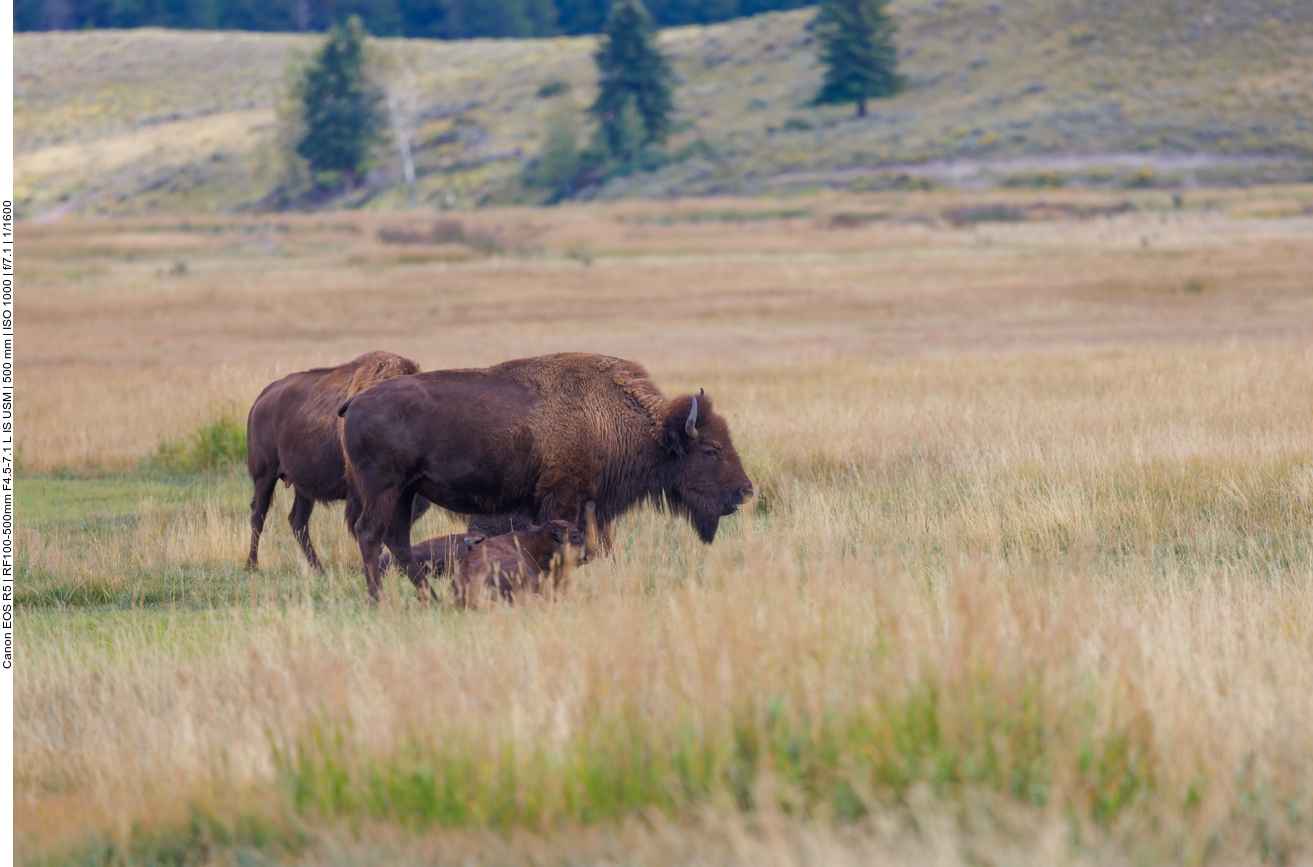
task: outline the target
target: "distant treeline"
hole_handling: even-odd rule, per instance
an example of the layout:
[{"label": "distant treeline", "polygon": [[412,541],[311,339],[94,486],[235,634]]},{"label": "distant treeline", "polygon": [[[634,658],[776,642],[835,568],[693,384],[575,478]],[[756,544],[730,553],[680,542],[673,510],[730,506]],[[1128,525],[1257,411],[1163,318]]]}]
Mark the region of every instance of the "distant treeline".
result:
[{"label": "distant treeline", "polygon": [[[264,31],[317,31],[357,14],[373,35],[456,39],[478,37],[531,37],[593,33],[601,29],[610,5],[609,0],[42,0],[40,0],[14,0],[14,27],[21,31],[96,28],[128,28],[150,26],[174,28]],[[644,0],[658,26],[712,23],[743,16],[810,5],[807,0]]]}]

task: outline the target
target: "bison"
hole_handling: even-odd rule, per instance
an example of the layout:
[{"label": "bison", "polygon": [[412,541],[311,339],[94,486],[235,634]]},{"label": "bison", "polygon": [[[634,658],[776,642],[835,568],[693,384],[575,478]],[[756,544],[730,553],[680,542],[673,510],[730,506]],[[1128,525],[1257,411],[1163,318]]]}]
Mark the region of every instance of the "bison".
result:
[{"label": "bison", "polygon": [[[432,574],[454,574],[455,568],[465,557],[471,545],[483,540],[486,536],[480,532],[468,532],[464,534],[455,534],[427,539],[411,546],[411,553],[418,564]],[[380,562],[380,571],[386,571],[391,564],[391,553],[383,552]]]},{"label": "bison", "polygon": [[517,593],[538,594],[542,592],[542,574],[550,574],[554,579],[551,590],[557,589],[576,565],[587,561],[585,535],[572,523],[555,519],[545,524],[488,538],[477,536],[467,537],[468,553],[456,567],[453,583],[454,595],[459,605],[472,607],[494,599],[494,592],[507,601],[514,601]]},{"label": "bison", "polygon": [[396,562],[423,595],[430,593],[424,572],[410,552],[410,506],[417,495],[454,512],[473,515],[510,515],[540,525],[555,519],[582,524],[587,503],[594,503],[596,523],[606,531],[617,517],[645,500],[686,516],[706,544],[714,540],[721,518],[733,513],[754,494],[725,424],[704,394],[666,398],[638,363],[601,355],[568,353],[509,361],[491,368],[436,371],[389,379],[345,402],[340,409],[349,475],[361,498],[361,514],[355,526],[371,598],[378,599],[380,546],[386,542]]},{"label": "bison", "polygon": [[[472,546],[488,538],[515,532],[514,526],[524,527],[527,522],[516,521],[513,516],[499,516],[481,515],[471,517],[471,525],[464,534],[454,534],[426,539],[411,546],[412,557],[431,575],[455,574],[456,568],[465,557]],[[595,516],[595,503],[586,503],[585,513],[588,531],[585,537],[585,555],[579,562],[586,562],[599,547],[598,529]],[[383,552],[380,561],[380,573],[384,572],[391,566],[392,558],[390,552]],[[481,529],[481,525],[500,526],[505,529],[490,533]],[[605,537],[613,546],[613,536]]]},{"label": "bison", "polygon": [[[247,418],[247,466],[255,488],[250,512],[252,533],[247,568],[258,566],[258,545],[269,507],[279,479],[295,489],[295,502],[289,516],[292,531],[313,570],[324,571],[308,535],[308,524],[315,503],[348,499],[347,522],[352,529],[359,512],[358,502],[351,502],[336,410],[344,400],[388,378],[420,371],[415,361],[390,353],[378,351],[367,353],[343,365],[293,373],[267,386],[255,401]],[[419,502],[420,511],[428,504]]]}]

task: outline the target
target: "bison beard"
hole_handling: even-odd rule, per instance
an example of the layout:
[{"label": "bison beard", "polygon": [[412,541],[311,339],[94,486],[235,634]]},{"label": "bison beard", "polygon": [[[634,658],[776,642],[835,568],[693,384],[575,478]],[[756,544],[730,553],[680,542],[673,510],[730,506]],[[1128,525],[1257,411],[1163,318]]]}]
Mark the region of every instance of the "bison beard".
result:
[{"label": "bison beard", "polygon": [[436,371],[387,380],[341,406],[348,477],[361,499],[362,512],[355,526],[371,598],[379,597],[379,559],[383,543],[423,596],[430,593],[424,571],[411,555],[409,514],[417,494],[458,514],[513,517],[524,524],[563,520],[583,527],[588,503],[594,504],[597,525],[608,529],[616,518],[644,500],[668,504],[673,511],[688,518],[704,542],[713,542],[721,517],[731,514],[754,493],[723,421],[705,395],[666,398],[637,363],[605,356],[571,353],[510,361],[487,369]]},{"label": "bison beard", "polygon": [[[347,499],[348,527],[352,527],[359,513],[359,505],[350,494],[345,476],[345,461],[335,412],[342,401],[388,378],[418,372],[420,367],[409,359],[387,352],[370,352],[340,366],[293,373],[267,386],[255,401],[248,416],[247,441],[247,464],[254,486],[251,517],[252,536],[247,563],[248,569],[257,567],[259,542],[275,489],[280,479],[295,489],[295,501],[289,520],[295,537],[313,571],[323,571],[308,534],[308,523],[315,503]],[[417,511],[421,513],[428,503],[419,502]]]}]

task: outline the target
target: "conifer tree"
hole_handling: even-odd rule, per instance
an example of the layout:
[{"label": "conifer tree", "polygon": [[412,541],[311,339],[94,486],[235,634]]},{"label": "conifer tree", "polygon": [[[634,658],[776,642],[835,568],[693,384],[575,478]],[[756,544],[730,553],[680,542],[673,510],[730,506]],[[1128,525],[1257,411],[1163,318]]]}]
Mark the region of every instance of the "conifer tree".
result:
[{"label": "conifer tree", "polygon": [[826,69],[823,84],[814,101],[819,104],[857,103],[857,116],[866,116],[866,99],[893,96],[902,90],[905,81],[897,71],[897,52],[894,22],[885,9],[888,0],[823,0],[815,22],[820,58]]},{"label": "conifer tree", "polygon": [[613,125],[615,145],[611,148],[614,158],[631,167],[637,163],[638,157],[647,141],[647,132],[643,117],[638,108],[637,102],[631,94],[626,96]]},{"label": "conifer tree", "polygon": [[323,45],[303,71],[297,86],[297,94],[303,110],[304,134],[296,145],[296,152],[308,162],[317,184],[326,173],[339,173],[347,190],[352,188],[371,148],[381,138],[386,118],[383,94],[368,79],[365,72],[365,31],[358,17],[352,16],[345,25],[330,28]]},{"label": "conifer tree", "polygon": [[640,145],[663,142],[668,134],[673,107],[670,82],[671,74],[668,63],[655,44],[652,21],[640,0],[617,0],[608,16],[601,45],[595,57],[599,72],[599,95],[589,111],[597,118],[603,138],[612,154],[628,158],[626,151],[632,150],[631,133],[624,118],[626,101],[631,100],[642,120],[643,139]]}]

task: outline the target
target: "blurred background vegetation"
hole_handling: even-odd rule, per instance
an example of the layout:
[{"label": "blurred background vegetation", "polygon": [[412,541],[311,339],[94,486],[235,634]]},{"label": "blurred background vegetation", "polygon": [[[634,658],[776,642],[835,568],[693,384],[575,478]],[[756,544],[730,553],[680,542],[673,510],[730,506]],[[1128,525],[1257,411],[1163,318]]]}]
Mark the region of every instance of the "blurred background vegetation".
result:
[{"label": "blurred background vegetation", "polygon": [[[987,187],[1168,189],[1308,182],[1313,174],[1313,4],[1286,0],[1224,2],[1015,0],[894,0],[889,4],[903,89],[855,118],[852,104],[816,105],[825,74],[814,8],[769,12],[717,23],[670,26],[669,6],[648,3],[656,31],[653,40],[669,67],[670,121],[661,146],[629,147],[621,160],[597,146],[598,36],[485,40],[378,37],[391,31],[359,9],[368,30],[371,80],[387,98],[388,122],[358,171],[359,183],[312,194],[312,174],[295,148],[304,133],[295,85],[324,36],[298,33],[211,32],[150,28],[18,33],[15,39],[15,202],[24,217],[240,213],[311,207],[467,209],[484,205],[606,199]],[[41,26],[43,19],[18,9],[19,26]],[[637,131],[616,111],[616,132]]]},{"label": "blurred background vegetation", "polygon": [[[374,35],[451,39],[483,37],[536,37],[594,33],[602,30],[610,5],[609,0],[367,0],[284,0],[262,3],[246,0],[17,0],[14,9],[16,31],[157,27],[206,30],[292,31],[320,31],[355,14]],[[739,17],[812,5],[804,0],[654,0],[646,5],[659,26],[713,23]]]}]

